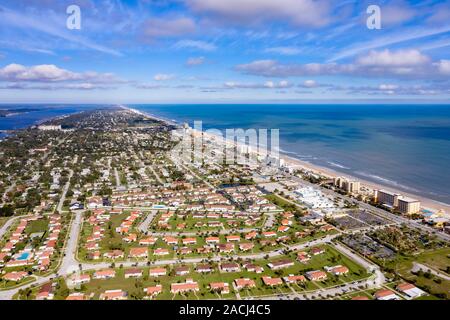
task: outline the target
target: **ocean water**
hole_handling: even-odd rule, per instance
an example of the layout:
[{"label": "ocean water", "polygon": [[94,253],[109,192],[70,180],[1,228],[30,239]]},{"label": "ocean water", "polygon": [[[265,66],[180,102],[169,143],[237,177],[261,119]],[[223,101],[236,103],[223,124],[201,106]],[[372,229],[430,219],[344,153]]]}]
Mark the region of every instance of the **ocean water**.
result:
[{"label": "ocean water", "polygon": [[[9,104],[7,105],[0,105],[0,109],[28,108],[33,109],[39,109],[39,111],[32,111],[9,116],[7,117],[0,117],[0,130],[11,130],[25,128],[39,123],[52,118],[82,111],[95,107],[96,106],[90,105],[25,105]],[[6,133],[0,133],[0,138],[5,137]]]},{"label": "ocean water", "polygon": [[[235,104],[233,105],[130,105],[128,106],[165,119],[193,125],[193,120],[202,120],[204,129],[216,128],[220,130],[229,129],[280,129],[280,147],[284,153],[295,158],[368,180],[450,204],[450,105],[261,105]],[[77,112],[101,106],[95,105],[1,105],[0,109],[22,107],[39,108],[43,110],[8,117],[0,118],[0,130],[23,128],[53,117]]]},{"label": "ocean water", "polygon": [[221,130],[229,128],[280,129],[280,148],[288,155],[310,163],[330,168],[340,172],[415,194],[434,199],[450,205],[450,105],[259,105],[129,105],[134,108],[162,118],[192,125],[194,120],[202,120],[204,129],[215,128]]}]

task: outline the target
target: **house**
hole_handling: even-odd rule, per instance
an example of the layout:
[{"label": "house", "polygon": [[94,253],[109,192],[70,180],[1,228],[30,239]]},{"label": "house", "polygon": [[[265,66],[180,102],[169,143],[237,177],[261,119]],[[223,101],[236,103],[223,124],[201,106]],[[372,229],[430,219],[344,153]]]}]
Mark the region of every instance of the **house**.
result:
[{"label": "house", "polygon": [[142,277],[143,273],[142,269],[126,269],[124,273],[125,278],[135,278]]},{"label": "house", "polygon": [[252,288],[256,287],[255,281],[251,279],[247,278],[241,278],[239,279],[235,279],[234,281],[236,289],[239,290],[246,288]]},{"label": "house", "polygon": [[209,284],[211,291],[216,292],[223,294],[229,294],[230,290],[229,289],[229,284],[224,282],[215,282]]},{"label": "house", "polygon": [[70,278],[69,279],[69,284],[74,285],[79,285],[83,284],[88,283],[90,282],[91,278],[89,274],[82,274],[78,275],[75,275]]},{"label": "house", "polygon": [[331,273],[335,275],[344,275],[348,273],[349,271],[350,270],[346,267],[341,265],[336,265],[338,266],[330,267],[325,267],[325,269],[326,271]]},{"label": "house", "polygon": [[274,261],[268,264],[269,268],[273,270],[278,270],[289,267],[294,266],[294,262],[288,259],[283,259],[275,261]]},{"label": "house", "polygon": [[258,274],[262,273],[264,270],[264,268],[258,265],[256,265],[252,263],[247,263],[242,266],[249,272],[254,272]]},{"label": "house", "polygon": [[240,240],[240,236],[238,235],[230,235],[226,236],[226,241],[229,242],[239,242]]},{"label": "house", "polygon": [[69,294],[65,300],[70,301],[79,301],[88,300],[88,297],[84,294],[79,292],[75,292],[70,294]]},{"label": "house", "polygon": [[133,233],[134,234],[129,234],[129,235],[123,238],[123,242],[124,241],[128,243],[135,242],[137,239],[137,235]]},{"label": "house", "polygon": [[268,232],[263,232],[262,235],[267,238],[276,237],[277,235],[278,234],[274,231],[266,231]]},{"label": "house", "polygon": [[265,285],[273,287],[274,286],[282,285],[282,279],[280,278],[273,278],[269,276],[264,276],[263,275],[262,280]]},{"label": "house", "polygon": [[352,300],[371,300],[366,296],[356,296],[351,299]]},{"label": "house", "polygon": [[218,244],[217,247],[219,251],[219,252],[224,253],[230,253],[234,251],[234,244],[230,243],[226,243],[228,244]]},{"label": "house", "polygon": [[100,296],[100,300],[126,300],[128,295],[127,292],[119,289],[117,290],[108,290],[101,294]]},{"label": "house", "polygon": [[100,270],[95,272],[93,276],[94,279],[110,279],[115,277],[115,270],[111,269],[106,269],[104,270]]},{"label": "house", "polygon": [[257,233],[256,231],[252,231],[250,232],[245,235],[245,239],[247,240],[251,240],[256,238],[257,237]]},{"label": "house", "polygon": [[290,276],[283,277],[283,279],[287,284],[291,284],[301,282],[305,282],[306,280],[305,276],[301,275],[288,275]]},{"label": "house", "polygon": [[166,275],[167,274],[167,270],[164,268],[153,268],[149,270],[149,276],[155,277],[162,276]]},{"label": "house", "polygon": [[94,196],[87,199],[88,208],[90,209],[94,209],[103,207],[103,201],[102,197],[96,196]]},{"label": "house", "polygon": [[387,289],[383,289],[378,291],[374,293],[374,295],[377,300],[400,300],[400,297],[396,295],[393,291]]},{"label": "house", "polygon": [[187,279],[185,283],[172,283],[171,286],[171,293],[175,294],[180,293],[182,293],[194,291],[194,292],[199,291],[199,286],[197,282],[195,282],[191,279]]},{"label": "house", "polygon": [[158,285],[150,287],[145,288],[144,291],[149,298],[152,298],[161,293],[162,293],[162,286],[163,285],[159,284]]},{"label": "house", "polygon": [[311,258],[306,252],[298,252],[297,255],[297,260],[302,263],[304,263],[308,262]]},{"label": "house", "polygon": [[211,244],[218,244],[220,241],[219,237],[208,237],[205,239],[206,243]]},{"label": "house", "polygon": [[54,291],[53,286],[51,282],[44,284],[40,289],[36,297],[36,300],[52,300],[54,297]]},{"label": "house", "polygon": [[175,273],[177,276],[181,276],[186,275],[190,273],[190,269],[189,266],[178,266],[180,267],[175,267],[174,269]]},{"label": "house", "polygon": [[13,272],[7,273],[2,277],[4,280],[17,282],[23,279],[28,276],[28,274],[27,272],[19,271],[15,271]]},{"label": "house", "polygon": [[157,256],[169,255],[169,250],[165,248],[158,248],[154,250],[153,254]]},{"label": "house", "polygon": [[312,255],[317,255],[321,254],[325,252],[325,249],[324,248],[316,247],[312,247],[310,251]]},{"label": "house", "polygon": [[240,243],[239,245],[239,249],[242,251],[248,251],[253,249],[254,247],[254,243]]},{"label": "house", "polygon": [[172,245],[176,245],[178,242],[177,238],[170,236],[165,236],[167,237],[163,237],[163,241],[167,243],[165,244]]},{"label": "house", "polygon": [[412,284],[408,283],[402,283],[398,285],[397,284],[396,290],[406,295],[409,299],[413,299],[417,298],[426,294],[427,293],[418,288]]},{"label": "house", "polygon": [[146,248],[137,247],[135,248],[130,248],[129,255],[130,258],[147,258],[148,256],[148,249]]},{"label": "house", "polygon": [[285,233],[283,232],[287,232],[290,228],[289,226],[281,226],[279,227],[278,227],[277,231],[280,232]]},{"label": "house", "polygon": [[184,238],[186,239],[182,239],[182,241],[183,245],[187,245],[196,244],[197,241],[196,238]]},{"label": "house", "polygon": [[148,237],[144,238],[139,241],[139,245],[147,246],[150,245],[154,245],[156,243],[157,239],[156,237]]},{"label": "house", "polygon": [[314,281],[322,281],[327,279],[327,275],[324,271],[316,270],[314,271],[310,271],[306,273],[306,276],[309,280]]},{"label": "house", "polygon": [[121,250],[111,250],[113,251],[109,251],[103,254],[104,258],[109,259],[115,260],[116,259],[123,259],[124,257],[124,252]]},{"label": "house", "polygon": [[197,265],[196,268],[196,272],[201,273],[208,273],[213,272],[214,269],[213,266],[207,264],[203,264],[201,265]]},{"label": "house", "polygon": [[238,263],[221,263],[219,266],[220,273],[221,272],[240,272],[240,267]]},{"label": "house", "polygon": [[91,253],[88,254],[88,259],[95,260],[99,260],[101,256],[101,252],[97,250],[98,251],[95,251]]}]

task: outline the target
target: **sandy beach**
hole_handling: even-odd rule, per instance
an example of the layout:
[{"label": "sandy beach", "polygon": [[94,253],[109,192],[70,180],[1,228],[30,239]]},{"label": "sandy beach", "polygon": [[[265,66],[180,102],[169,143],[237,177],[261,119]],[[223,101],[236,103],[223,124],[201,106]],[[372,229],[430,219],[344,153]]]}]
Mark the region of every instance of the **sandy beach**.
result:
[{"label": "sandy beach", "polygon": [[[362,187],[366,187],[373,190],[386,189],[401,194],[401,195],[417,199],[421,201],[421,207],[433,211],[444,210],[446,216],[448,216],[450,212],[450,205],[443,203],[415,194],[402,191],[392,187],[352,176],[346,173],[342,173],[336,170],[320,166],[303,161],[284,154],[280,153],[279,157],[284,160],[285,163],[292,166],[302,168],[309,171],[332,178],[341,176],[360,181]],[[135,113],[172,125],[181,125],[166,119],[159,118],[153,115],[142,112],[141,111],[124,106],[119,106]],[[269,152],[258,152],[252,151],[258,154],[266,155]],[[228,140],[227,143],[231,143],[237,145],[241,145]],[[208,133],[202,132],[204,136],[208,136]],[[211,135],[210,138],[215,139],[215,136]]]}]

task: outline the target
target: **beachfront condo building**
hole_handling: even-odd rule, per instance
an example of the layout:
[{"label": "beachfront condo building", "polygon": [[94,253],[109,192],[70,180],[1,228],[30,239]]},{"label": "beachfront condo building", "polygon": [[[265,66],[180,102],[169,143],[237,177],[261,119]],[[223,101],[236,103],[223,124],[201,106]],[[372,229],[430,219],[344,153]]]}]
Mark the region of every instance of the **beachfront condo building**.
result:
[{"label": "beachfront condo building", "polygon": [[419,212],[420,210],[420,201],[419,201],[415,199],[404,197],[402,197],[398,199],[398,206],[397,208],[401,213],[406,214],[414,214]]},{"label": "beachfront condo building", "polygon": [[334,179],[334,185],[340,189],[352,194],[358,194],[360,191],[360,182],[355,180],[350,180],[344,177],[338,177]]},{"label": "beachfront condo building", "polygon": [[398,200],[401,196],[400,194],[392,192],[385,190],[378,190],[376,196],[378,204],[379,203],[392,207],[397,207],[398,205]]},{"label": "beachfront condo building", "polygon": [[420,212],[420,201],[418,200],[402,196],[402,195],[397,193],[384,190],[378,190],[376,194],[376,198],[377,202],[389,207],[394,208],[401,212],[403,214],[414,214]]}]

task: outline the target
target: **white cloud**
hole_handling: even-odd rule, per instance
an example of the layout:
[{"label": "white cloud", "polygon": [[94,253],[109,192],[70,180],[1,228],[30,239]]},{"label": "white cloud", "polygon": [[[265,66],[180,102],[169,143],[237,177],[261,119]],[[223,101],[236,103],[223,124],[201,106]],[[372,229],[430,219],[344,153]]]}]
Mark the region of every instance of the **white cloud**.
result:
[{"label": "white cloud", "polygon": [[284,55],[297,55],[303,51],[299,48],[295,47],[273,47],[271,48],[266,48],[264,51],[264,52],[269,53],[274,53]]},{"label": "white cloud", "polygon": [[217,19],[231,23],[249,24],[260,23],[268,21],[277,21],[288,22],[294,25],[301,26],[319,27],[327,24],[330,20],[330,1],[326,0],[279,0],[275,1],[271,0],[228,0],[224,1],[212,0],[184,0],[187,4],[194,12],[211,15]]},{"label": "white cloud", "polygon": [[390,84],[380,84],[378,88],[380,90],[393,90],[398,89],[399,86],[398,85]]},{"label": "white cloud", "polygon": [[0,69],[0,80],[14,82],[53,82],[76,81],[86,81],[100,83],[112,83],[123,82],[111,73],[105,73],[89,72],[79,73],[60,68],[54,65],[37,65],[29,67],[12,63]]},{"label": "white cloud", "polygon": [[180,36],[188,34],[195,32],[196,28],[195,22],[191,19],[182,17],[182,18],[169,19],[165,18],[153,18],[148,20],[144,23],[143,30],[143,34],[145,37],[152,38]]},{"label": "white cloud", "polygon": [[403,23],[408,21],[412,19],[417,14],[416,10],[403,1],[398,1],[391,4],[383,5],[381,9],[381,18],[383,26],[391,26]]},{"label": "white cloud", "polygon": [[323,76],[344,75],[349,76],[380,77],[410,79],[443,79],[448,73],[448,60],[443,60],[439,62],[434,62],[428,57],[416,50],[402,50],[394,51],[385,50],[381,51],[372,51],[368,55],[360,57],[352,63],[347,64],[327,63],[323,64],[317,63],[302,64],[290,63],[280,63],[275,60],[258,60],[245,64],[237,65],[235,69],[245,74],[269,77]]},{"label": "white cloud", "polygon": [[277,82],[271,81],[267,81],[264,83],[242,83],[231,81],[224,83],[224,88],[229,89],[282,89],[289,88],[293,86],[292,84],[285,80],[284,80]]},{"label": "white cloud", "polygon": [[306,80],[305,82],[304,80],[303,87],[309,88],[313,88],[318,86],[319,85],[315,82],[317,81],[311,80]]},{"label": "white cloud", "polygon": [[188,66],[194,66],[203,64],[205,62],[205,58],[203,57],[191,57],[190,59],[189,57],[186,63]]},{"label": "white cloud", "polygon": [[181,40],[176,43],[173,47],[176,49],[180,49],[187,48],[196,49],[204,51],[213,51],[217,49],[217,48],[214,44],[203,41],[197,40],[191,40],[185,39],[187,40]]},{"label": "white cloud", "polygon": [[164,81],[171,80],[175,78],[175,75],[171,74],[157,74],[155,75],[154,76],[154,80],[157,81]]},{"label": "white cloud", "polygon": [[450,60],[440,60],[437,64],[439,72],[442,74],[446,75],[450,75]]},{"label": "white cloud", "polygon": [[349,47],[343,49],[327,61],[329,62],[333,62],[360,54],[369,50],[379,49],[387,46],[415,40],[430,37],[449,32],[450,30],[450,25],[445,25],[445,26],[434,28],[424,28],[423,26],[415,28],[407,29],[394,33],[388,35],[383,37],[376,37],[376,40],[358,43],[354,44]]},{"label": "white cloud", "polygon": [[364,66],[393,66],[397,67],[422,65],[428,63],[430,59],[418,51],[413,49],[407,50],[390,51],[389,49],[386,49],[382,51],[370,51],[369,54],[361,57],[357,61],[357,63]]}]

